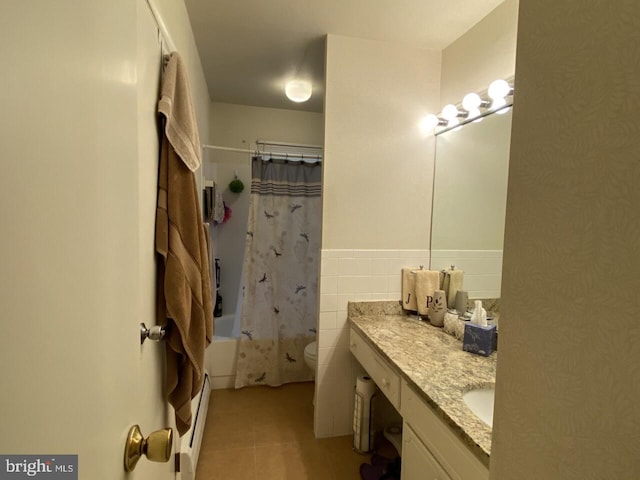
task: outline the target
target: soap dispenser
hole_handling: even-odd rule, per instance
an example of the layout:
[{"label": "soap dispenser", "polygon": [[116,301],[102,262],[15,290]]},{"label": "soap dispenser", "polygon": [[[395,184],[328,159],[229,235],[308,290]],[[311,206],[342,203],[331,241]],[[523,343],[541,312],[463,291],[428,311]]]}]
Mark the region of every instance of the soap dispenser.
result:
[{"label": "soap dispenser", "polygon": [[428,315],[430,322],[433,326],[442,327],[444,324],[444,319],[447,308],[446,292],[443,290],[435,290],[433,295],[433,299],[430,305]]}]

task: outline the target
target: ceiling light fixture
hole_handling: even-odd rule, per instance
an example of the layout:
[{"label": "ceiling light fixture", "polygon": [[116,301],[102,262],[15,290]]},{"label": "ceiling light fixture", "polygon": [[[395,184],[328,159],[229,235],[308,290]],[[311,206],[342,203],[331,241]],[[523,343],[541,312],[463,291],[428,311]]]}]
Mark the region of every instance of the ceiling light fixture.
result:
[{"label": "ceiling light fixture", "polygon": [[299,103],[306,102],[311,97],[312,93],[312,86],[311,82],[303,80],[292,80],[286,83],[285,90],[286,95],[291,101]]}]

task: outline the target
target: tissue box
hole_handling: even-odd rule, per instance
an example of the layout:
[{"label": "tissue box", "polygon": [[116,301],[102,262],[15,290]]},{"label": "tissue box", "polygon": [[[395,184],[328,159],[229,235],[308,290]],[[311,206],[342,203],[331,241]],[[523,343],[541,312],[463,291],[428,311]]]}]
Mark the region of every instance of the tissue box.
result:
[{"label": "tissue box", "polygon": [[465,327],[463,341],[463,350],[485,356],[489,356],[496,348],[496,325],[482,326],[466,322]]}]

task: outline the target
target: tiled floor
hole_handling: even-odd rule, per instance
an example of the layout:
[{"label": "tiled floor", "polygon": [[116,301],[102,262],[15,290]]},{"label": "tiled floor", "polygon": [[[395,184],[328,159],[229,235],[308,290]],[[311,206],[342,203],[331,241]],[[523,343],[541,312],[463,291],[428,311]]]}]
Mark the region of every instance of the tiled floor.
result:
[{"label": "tiled floor", "polygon": [[212,390],[202,447],[197,468],[197,480],[360,480],[359,465],[368,461],[369,457],[355,453],[352,449],[352,436],[316,440],[313,433],[313,383],[297,383],[276,388],[264,387],[255,387],[236,390]]}]

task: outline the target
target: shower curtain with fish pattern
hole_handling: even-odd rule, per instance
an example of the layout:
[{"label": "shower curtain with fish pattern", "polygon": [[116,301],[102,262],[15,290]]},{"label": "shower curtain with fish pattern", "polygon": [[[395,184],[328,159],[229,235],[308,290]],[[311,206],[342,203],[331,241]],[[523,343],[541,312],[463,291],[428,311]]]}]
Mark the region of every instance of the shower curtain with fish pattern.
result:
[{"label": "shower curtain with fish pattern", "polygon": [[301,161],[266,160],[255,156],[252,160],[252,181],[243,270],[244,285],[242,290],[241,329],[237,360],[236,388],[253,385],[279,386],[286,383],[312,380],[313,374],[304,361],[304,347],[315,339],[318,307],[318,270],[321,228],[321,164]]}]

